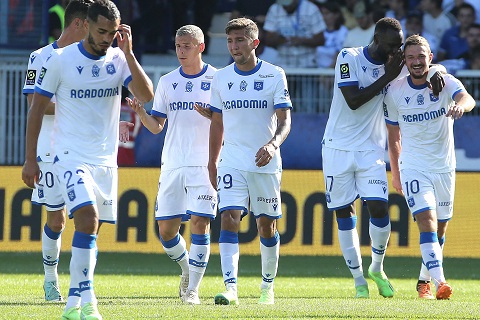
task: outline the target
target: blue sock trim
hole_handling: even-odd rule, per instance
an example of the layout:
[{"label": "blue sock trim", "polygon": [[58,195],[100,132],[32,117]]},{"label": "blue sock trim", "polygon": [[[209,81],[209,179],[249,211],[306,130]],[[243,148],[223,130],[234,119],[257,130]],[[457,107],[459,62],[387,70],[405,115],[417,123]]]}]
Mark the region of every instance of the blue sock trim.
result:
[{"label": "blue sock trim", "polygon": [[77,231],[75,231],[74,234],[72,243],[72,247],[74,247],[84,249],[92,249],[96,247],[96,240],[97,236],[93,234],[88,234]]},{"label": "blue sock trim", "polygon": [[343,218],[337,218],[338,229],[341,230],[346,231],[354,229],[356,227],[357,217],[355,216],[351,216],[353,217]]},{"label": "blue sock trim", "polygon": [[388,213],[385,217],[381,218],[370,218],[370,222],[374,225],[380,228],[386,227],[390,222],[390,219]]},{"label": "blue sock trim", "polygon": [[206,245],[210,244],[210,235],[208,234],[191,234],[191,240],[192,244],[199,245]]},{"label": "blue sock trim", "polygon": [[278,231],[276,231],[273,237],[269,238],[266,238],[260,237],[260,241],[264,246],[269,247],[274,247],[279,241],[280,237]]},{"label": "blue sock trim", "polygon": [[438,241],[440,245],[440,246],[444,245],[446,238],[444,235],[442,238],[438,239]]},{"label": "blue sock trim", "polygon": [[78,297],[82,296],[80,294],[80,289],[78,288],[70,288],[69,291],[68,296],[73,296]]},{"label": "blue sock trim", "polygon": [[177,245],[180,241],[180,236],[177,232],[177,234],[173,239],[166,241],[163,240],[160,235],[160,240],[164,247],[167,248],[171,248]]},{"label": "blue sock trim", "polygon": [[58,240],[61,234],[61,232],[59,233],[53,231],[49,228],[47,224],[45,224],[44,227],[44,231],[47,236],[51,239],[54,240]]},{"label": "blue sock trim", "polygon": [[438,237],[436,232],[421,232],[420,235],[420,244],[427,243],[431,243],[438,242]]},{"label": "blue sock trim", "polygon": [[225,230],[221,230],[220,232],[219,243],[231,243],[236,244],[234,243],[239,243],[238,237],[238,233],[233,232]]}]

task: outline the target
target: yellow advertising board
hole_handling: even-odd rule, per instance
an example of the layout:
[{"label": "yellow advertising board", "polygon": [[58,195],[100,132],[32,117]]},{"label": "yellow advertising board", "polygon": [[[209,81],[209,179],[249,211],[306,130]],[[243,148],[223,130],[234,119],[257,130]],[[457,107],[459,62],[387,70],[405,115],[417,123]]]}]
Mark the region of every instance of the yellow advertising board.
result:
[{"label": "yellow advertising board", "polygon": [[[281,237],[281,255],[340,255],[335,216],[326,209],[322,170],[287,170],[283,172],[282,187],[282,203],[283,217],[279,220],[278,227]],[[98,245],[100,251],[163,253],[154,217],[154,209],[160,170],[153,168],[119,168],[118,221],[116,225],[103,224],[100,230]],[[44,208],[30,204],[31,190],[25,187],[21,179],[21,167],[0,167],[0,251],[41,251],[41,236],[46,214]],[[480,173],[457,173],[457,179],[454,216],[449,225],[445,249],[445,257],[473,257],[480,258],[480,246],[476,245],[480,226],[480,214],[476,211],[480,206]],[[392,225],[392,233],[387,252],[391,256],[419,256],[419,233],[403,197],[390,188],[389,202]],[[240,236],[242,254],[259,254],[259,241],[254,220],[247,216],[242,222]],[[357,225],[362,246],[362,254],[367,255],[370,251],[368,229],[368,215],[365,208],[357,201],[358,220]],[[70,250],[74,222],[68,220],[66,229],[62,235],[62,250]],[[219,217],[212,224],[212,253],[218,253]],[[181,230],[188,243],[189,239],[189,225],[187,222]]]}]

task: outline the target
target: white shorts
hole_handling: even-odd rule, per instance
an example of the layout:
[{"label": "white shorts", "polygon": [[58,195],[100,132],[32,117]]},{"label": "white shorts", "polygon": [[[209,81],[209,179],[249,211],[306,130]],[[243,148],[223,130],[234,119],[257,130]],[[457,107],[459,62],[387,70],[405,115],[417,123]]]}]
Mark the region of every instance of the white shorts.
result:
[{"label": "white shorts", "polygon": [[323,146],[322,151],[324,180],[325,184],[327,208],[332,211],[347,207],[359,197],[363,200],[373,200],[388,201],[388,185],[383,151],[346,151],[334,149]]},{"label": "white shorts", "polygon": [[218,184],[219,210],[221,212],[227,210],[242,210],[244,214],[248,213],[250,206],[250,212],[257,218],[261,216],[267,216],[272,219],[279,219],[282,215],[282,210],[280,189],[281,179],[281,172],[273,174],[267,173],[259,173],[243,171],[227,167],[219,167],[217,180]]},{"label": "white shorts", "polygon": [[99,222],[116,223],[117,217],[118,176],[117,168],[93,165],[72,161],[56,161],[53,167],[59,182],[59,186],[66,203],[70,218],[73,218],[73,213],[83,206],[92,205],[96,206],[99,216]]},{"label": "white shorts", "polygon": [[40,161],[38,163],[40,170],[40,174],[39,179],[34,190],[33,190],[31,199],[32,203],[39,205],[45,205],[46,210],[50,212],[53,211],[57,211],[63,209],[65,205],[59,186],[58,180],[55,177],[53,170],[53,163],[49,162],[44,162]]},{"label": "white shorts", "polygon": [[437,220],[443,222],[450,220],[453,215],[453,208],[455,188],[455,172],[443,173],[436,173],[424,172],[411,169],[402,169],[400,172],[403,192],[408,205],[413,216],[427,210],[436,211]]},{"label": "white shorts", "polygon": [[181,217],[183,221],[187,221],[191,215],[202,216],[214,219],[216,215],[217,205],[217,194],[210,181],[207,167],[200,167],[185,167],[161,172],[159,182],[159,186],[155,208],[155,214],[156,220],[168,220]]}]

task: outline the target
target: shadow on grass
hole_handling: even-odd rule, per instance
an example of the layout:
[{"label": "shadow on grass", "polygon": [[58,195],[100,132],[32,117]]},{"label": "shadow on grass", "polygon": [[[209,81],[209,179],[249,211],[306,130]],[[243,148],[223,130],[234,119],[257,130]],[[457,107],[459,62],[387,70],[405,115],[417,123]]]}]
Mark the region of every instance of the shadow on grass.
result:
[{"label": "shadow on grass", "polygon": [[[179,270],[169,258],[163,253],[154,254],[134,253],[122,253],[100,252],[98,258],[95,274],[122,275],[177,275]],[[342,256],[280,256],[278,277],[351,277]],[[26,252],[20,253],[0,252],[0,274],[43,274],[42,257],[40,252]],[[472,258],[447,258],[444,262],[445,271],[449,279],[465,279],[480,280],[478,269],[480,265],[480,259]],[[387,274],[391,278],[415,279],[418,274],[421,262],[419,257],[387,257],[384,264]],[[261,272],[261,261],[260,256],[242,255],[240,259],[239,266],[242,276],[258,276]],[[210,276],[220,276],[221,272],[219,255],[211,255],[206,273]],[[63,252],[60,258],[59,273],[67,273],[70,259],[70,252]],[[370,257],[364,257],[363,266],[366,271],[370,262]]]}]

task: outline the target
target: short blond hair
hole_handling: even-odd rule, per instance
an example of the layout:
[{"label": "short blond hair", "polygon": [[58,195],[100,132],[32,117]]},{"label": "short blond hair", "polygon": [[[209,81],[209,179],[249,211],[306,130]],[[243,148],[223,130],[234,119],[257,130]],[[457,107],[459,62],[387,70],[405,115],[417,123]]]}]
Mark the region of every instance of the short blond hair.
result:
[{"label": "short blond hair", "polygon": [[246,18],[237,18],[229,21],[226,26],[225,31],[227,35],[233,30],[245,30],[245,33],[247,37],[253,40],[258,39],[259,31],[258,27],[255,22],[250,19]]},{"label": "short blond hair", "polygon": [[187,25],[180,27],[176,32],[176,37],[187,35],[189,35],[195,39],[200,43],[204,43],[204,34],[202,30],[199,27],[195,25]]}]

